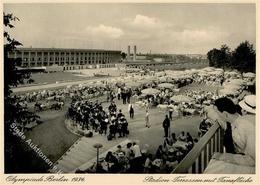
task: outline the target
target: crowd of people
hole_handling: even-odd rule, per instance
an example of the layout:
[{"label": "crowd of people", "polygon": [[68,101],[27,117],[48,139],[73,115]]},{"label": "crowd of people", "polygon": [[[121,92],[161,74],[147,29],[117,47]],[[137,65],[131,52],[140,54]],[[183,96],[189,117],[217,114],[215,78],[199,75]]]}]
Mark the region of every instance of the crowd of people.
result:
[{"label": "crowd of people", "polygon": [[107,110],[105,110],[99,101],[93,102],[86,100],[77,101],[77,99],[73,99],[68,110],[67,114],[67,118],[70,118],[76,126],[80,126],[80,130],[89,130],[91,134],[90,137],[92,137],[95,132],[99,133],[99,134],[107,136],[108,141],[114,138],[121,137],[126,137],[129,133],[127,120],[125,116],[120,109],[118,111],[116,104],[112,101]]},{"label": "crowd of people", "polygon": [[[116,151],[109,151],[104,159],[100,159],[99,164],[94,164],[85,172],[90,173],[96,172],[101,173],[168,173],[172,171],[189,152],[198,141],[200,137],[204,136],[213,124],[217,121],[225,131],[224,144],[227,152],[235,154],[240,153],[249,156],[253,161],[255,158],[254,138],[255,124],[255,101],[252,96],[239,97],[239,94],[221,95],[217,89],[215,92],[202,90],[186,90],[180,93],[193,101],[175,101],[171,99],[174,95],[178,94],[177,88],[193,83],[220,86],[232,79],[241,79],[241,75],[237,74],[227,73],[221,70],[215,71],[204,71],[204,73],[193,73],[185,77],[175,78],[167,75],[167,72],[161,74],[159,79],[163,79],[162,77],[167,77],[165,82],[171,83],[176,87],[172,88],[159,88],[160,80],[151,80],[136,87],[129,87],[124,83],[115,82],[115,83],[102,82],[94,85],[82,85],[55,90],[45,90],[37,92],[27,93],[23,95],[15,95],[19,101],[19,105],[27,107],[29,103],[33,103],[37,111],[45,110],[46,104],[52,101],[56,102],[52,108],[59,109],[63,107],[67,98],[71,100],[66,117],[72,120],[72,124],[76,126],[81,130],[87,130],[90,138],[96,133],[106,136],[108,141],[117,138],[129,136],[128,122],[125,115],[116,105],[115,100],[120,101],[124,104],[128,104],[128,111],[131,119],[134,119],[135,114],[134,105],[131,101],[132,97],[136,96],[141,98],[145,109],[145,126],[151,128],[149,109],[153,106],[162,105],[166,105],[168,112],[162,124],[164,132],[164,138],[162,143],[154,153],[147,148],[141,149],[137,142],[133,142],[129,143],[125,146],[118,146]],[[200,124],[198,130],[198,137],[193,138],[189,132],[183,130],[177,137],[175,133],[170,133],[170,126],[173,119],[173,111],[182,116],[198,114],[202,116],[206,115]],[[96,101],[92,98],[101,96],[106,94],[106,101],[110,103],[107,109],[102,106],[102,102]],[[143,95],[142,90],[148,88],[153,88],[160,91],[152,95]],[[241,84],[239,87],[240,92],[247,88],[246,84]],[[156,75],[156,73],[142,75],[142,78]],[[252,82],[251,77],[244,81]],[[211,106],[211,108],[204,108],[207,106]],[[240,102],[237,105],[233,102]]]}]

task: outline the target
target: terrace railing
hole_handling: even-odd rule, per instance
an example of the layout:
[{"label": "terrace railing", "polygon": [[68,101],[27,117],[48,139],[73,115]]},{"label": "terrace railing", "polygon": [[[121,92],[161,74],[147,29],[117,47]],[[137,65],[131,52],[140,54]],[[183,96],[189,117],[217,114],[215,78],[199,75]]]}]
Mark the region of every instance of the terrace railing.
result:
[{"label": "terrace railing", "polygon": [[194,174],[203,173],[203,172],[207,166],[214,152],[218,152],[223,153],[223,131],[217,122],[215,124],[211,126],[207,133],[196,143],[192,149],[178,165],[172,172],[173,173],[190,173]]}]

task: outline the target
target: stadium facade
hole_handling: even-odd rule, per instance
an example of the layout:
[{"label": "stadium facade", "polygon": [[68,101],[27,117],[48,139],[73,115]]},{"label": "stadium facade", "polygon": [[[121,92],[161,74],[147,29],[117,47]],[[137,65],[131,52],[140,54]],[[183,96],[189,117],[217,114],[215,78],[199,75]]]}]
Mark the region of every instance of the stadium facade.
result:
[{"label": "stadium facade", "polygon": [[63,70],[78,69],[92,68],[101,67],[113,67],[115,64],[120,62],[121,58],[121,51],[115,50],[109,50],[87,49],[74,49],[52,48],[17,48],[13,53],[9,53],[9,57],[14,58],[21,58],[22,60],[20,66],[21,67],[29,68],[33,67],[54,66],[52,65],[59,66],[63,66]]}]

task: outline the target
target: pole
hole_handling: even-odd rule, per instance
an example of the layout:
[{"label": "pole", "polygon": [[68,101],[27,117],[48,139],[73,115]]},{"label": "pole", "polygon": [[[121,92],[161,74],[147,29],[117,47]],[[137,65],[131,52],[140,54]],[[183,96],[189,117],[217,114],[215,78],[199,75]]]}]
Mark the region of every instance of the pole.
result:
[{"label": "pole", "polygon": [[99,153],[99,148],[97,148],[97,158],[96,169],[96,173],[98,169],[98,165]]}]

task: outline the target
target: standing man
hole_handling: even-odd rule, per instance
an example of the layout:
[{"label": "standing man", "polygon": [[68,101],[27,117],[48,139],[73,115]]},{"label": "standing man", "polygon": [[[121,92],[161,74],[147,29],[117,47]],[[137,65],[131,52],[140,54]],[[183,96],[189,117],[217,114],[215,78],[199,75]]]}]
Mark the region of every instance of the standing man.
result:
[{"label": "standing man", "polygon": [[119,101],[121,98],[121,87],[118,87],[117,96]]},{"label": "standing man", "polygon": [[151,125],[150,124],[149,112],[150,111],[146,110],[145,121],[146,127],[150,128]]},{"label": "standing man", "polygon": [[169,120],[168,115],[166,115],[164,121],[163,120],[163,125],[165,136],[163,137],[168,137],[170,125],[170,118]]},{"label": "standing man", "polygon": [[130,113],[130,118],[133,119],[134,117],[134,109],[132,103],[130,103],[128,107],[129,115]]},{"label": "standing man", "polygon": [[172,119],[173,109],[174,108],[170,106],[169,109],[169,117],[171,121]]}]

